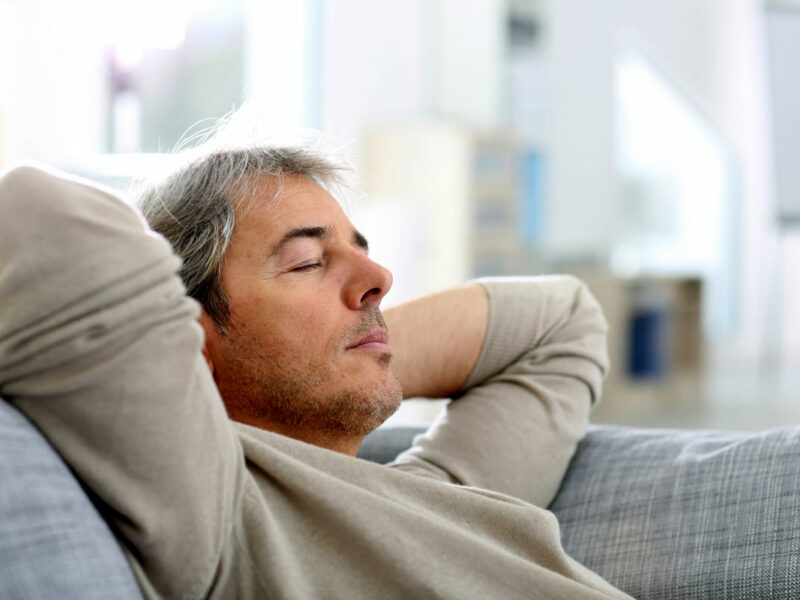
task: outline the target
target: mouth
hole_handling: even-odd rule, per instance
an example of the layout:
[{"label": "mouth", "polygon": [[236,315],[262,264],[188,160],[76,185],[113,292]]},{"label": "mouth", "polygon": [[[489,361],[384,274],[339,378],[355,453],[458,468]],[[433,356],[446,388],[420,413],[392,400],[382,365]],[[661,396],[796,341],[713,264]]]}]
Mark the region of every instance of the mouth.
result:
[{"label": "mouth", "polygon": [[376,351],[384,353],[392,353],[388,341],[388,334],[386,330],[378,326],[357,342],[347,347],[346,350],[367,350]]}]

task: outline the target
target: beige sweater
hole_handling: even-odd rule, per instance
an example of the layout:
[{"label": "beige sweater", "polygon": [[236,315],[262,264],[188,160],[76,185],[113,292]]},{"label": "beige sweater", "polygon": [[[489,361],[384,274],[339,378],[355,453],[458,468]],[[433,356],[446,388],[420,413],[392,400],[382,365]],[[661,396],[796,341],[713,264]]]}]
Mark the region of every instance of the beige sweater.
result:
[{"label": "beige sweater", "polygon": [[492,306],[487,341],[466,389],[427,434],[388,468],[229,421],[201,353],[202,336],[196,303],[186,297],[176,273],[179,262],[163,239],[147,231],[139,217],[123,203],[98,189],[24,167],[0,178],[0,392],[35,422],[94,494],[114,529],[147,598],[403,598],[622,598],[627,597],[563,554],[556,518],[544,508],[554,496],[577,441],[585,432],[590,404],[598,397],[605,364],[603,318],[597,304],[578,281],[565,277],[486,280]]}]

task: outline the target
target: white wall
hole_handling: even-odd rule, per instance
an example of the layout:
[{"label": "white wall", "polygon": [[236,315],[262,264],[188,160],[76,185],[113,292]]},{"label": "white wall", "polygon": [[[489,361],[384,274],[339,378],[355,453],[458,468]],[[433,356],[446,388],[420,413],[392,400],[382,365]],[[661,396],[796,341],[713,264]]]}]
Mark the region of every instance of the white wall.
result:
[{"label": "white wall", "polygon": [[549,45],[545,52],[551,73],[550,105],[551,135],[545,150],[548,163],[547,220],[545,239],[549,253],[563,257],[604,256],[611,243],[615,217],[614,210],[617,194],[614,171],[613,104],[613,63],[615,52],[615,22],[613,5],[609,1],[597,3],[572,0],[551,0],[546,18]]},{"label": "white wall", "polygon": [[440,25],[439,31],[434,28],[432,33],[440,46],[441,56],[439,71],[432,83],[440,82],[438,97],[434,102],[433,110],[443,117],[468,124],[478,129],[492,130],[504,122],[503,107],[506,3],[498,0],[486,0],[467,2],[460,0],[442,0],[439,15],[432,15]]},{"label": "white wall", "polygon": [[426,0],[406,0],[402,2],[388,2],[384,0],[350,0],[346,2],[325,0],[320,3],[322,14],[320,54],[321,79],[320,108],[321,128],[336,144],[347,144],[349,155],[357,161],[362,151],[353,145],[370,122],[402,119],[424,113],[426,106],[425,40]]},{"label": "white wall", "polygon": [[359,140],[371,125],[433,118],[451,120],[487,129],[498,127],[502,120],[502,91],[503,13],[505,4],[504,0],[482,0],[478,3],[456,0],[352,0],[321,0],[320,85],[320,128],[339,144],[348,144],[347,152],[358,164],[363,153]]}]

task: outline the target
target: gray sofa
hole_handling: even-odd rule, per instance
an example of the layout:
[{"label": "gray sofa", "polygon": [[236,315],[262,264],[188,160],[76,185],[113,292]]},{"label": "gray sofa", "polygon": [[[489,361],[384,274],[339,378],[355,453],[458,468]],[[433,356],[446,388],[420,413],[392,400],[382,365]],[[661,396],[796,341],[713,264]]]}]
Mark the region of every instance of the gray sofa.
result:
[{"label": "gray sofa", "polygon": [[[800,427],[793,426],[757,434],[644,430],[594,426],[580,445],[552,508],[560,520],[564,546],[573,557],[639,599],[800,598]],[[0,598],[9,600],[56,599],[115,599],[142,598],[113,532],[91,502],[91,498],[32,424],[0,398]],[[360,454],[363,458],[385,463],[408,445],[420,428],[380,429],[366,439]]]}]

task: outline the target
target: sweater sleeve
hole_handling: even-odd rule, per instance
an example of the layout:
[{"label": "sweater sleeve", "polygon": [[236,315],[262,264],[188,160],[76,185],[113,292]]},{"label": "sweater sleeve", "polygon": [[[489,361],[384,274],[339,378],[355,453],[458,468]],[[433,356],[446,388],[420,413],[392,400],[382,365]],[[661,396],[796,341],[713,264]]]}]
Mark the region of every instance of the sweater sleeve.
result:
[{"label": "sweater sleeve", "polygon": [[391,466],[459,484],[495,490],[546,508],[555,495],[578,442],[586,432],[591,405],[600,398],[602,380],[607,369],[606,324],[601,308],[583,283],[570,276],[500,278],[479,280],[487,289],[490,299],[489,326],[480,357],[460,397],[451,401],[426,433],[416,439],[414,446],[399,457]]},{"label": "sweater sleeve", "polygon": [[0,327],[0,394],[24,412],[35,423],[91,491],[99,507],[113,525],[147,597],[203,597],[209,594],[230,534],[244,470],[240,448],[201,353],[202,338],[196,303],[187,297],[176,273],[179,262],[164,239],[148,231],[142,219],[120,200],[96,188],[31,167],[21,167],[0,178]]}]

